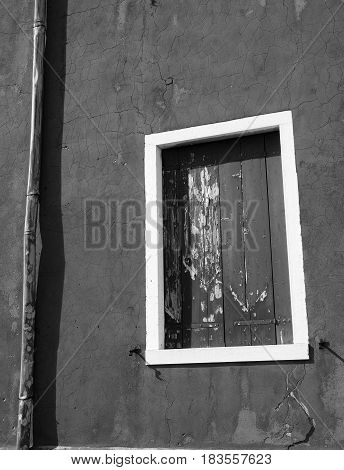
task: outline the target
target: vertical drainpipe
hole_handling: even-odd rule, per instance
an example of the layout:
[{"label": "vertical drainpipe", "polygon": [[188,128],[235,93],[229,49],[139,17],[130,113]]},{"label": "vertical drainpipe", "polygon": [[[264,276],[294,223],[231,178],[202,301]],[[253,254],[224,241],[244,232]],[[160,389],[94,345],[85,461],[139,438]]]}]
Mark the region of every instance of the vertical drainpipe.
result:
[{"label": "vertical drainpipe", "polygon": [[17,449],[27,449],[33,446],[33,398],[34,386],[33,382],[34,348],[35,319],[37,287],[36,272],[36,232],[39,204],[40,167],[41,159],[41,135],[43,103],[43,83],[44,55],[46,39],[46,0],[35,0],[33,30],[33,56],[32,89],[31,126],[29,163],[24,234],[23,275],[23,299],[22,322],[21,363],[19,395],[19,401],[17,435]]}]

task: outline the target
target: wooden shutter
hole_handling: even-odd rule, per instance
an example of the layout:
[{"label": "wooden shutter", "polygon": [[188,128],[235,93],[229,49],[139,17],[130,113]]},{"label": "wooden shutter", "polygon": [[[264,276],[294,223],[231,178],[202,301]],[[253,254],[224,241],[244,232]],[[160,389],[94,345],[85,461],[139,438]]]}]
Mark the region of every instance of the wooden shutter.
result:
[{"label": "wooden shutter", "polygon": [[223,244],[222,251],[225,300],[225,338],[227,346],[292,343],[291,315],[284,208],[282,175],[280,153],[279,134],[275,132],[247,137],[240,140],[240,158],[236,157],[231,161],[224,163],[221,173],[221,208],[227,200],[237,201],[233,206],[237,211],[228,222],[223,215],[221,221],[222,239],[226,238],[224,233],[229,223],[235,236],[231,244]]},{"label": "wooden shutter", "polygon": [[281,164],[278,132],[245,137],[239,140],[231,139],[170,149],[163,152],[164,243],[165,301],[165,348],[252,345],[283,343],[292,342],[291,317]]}]

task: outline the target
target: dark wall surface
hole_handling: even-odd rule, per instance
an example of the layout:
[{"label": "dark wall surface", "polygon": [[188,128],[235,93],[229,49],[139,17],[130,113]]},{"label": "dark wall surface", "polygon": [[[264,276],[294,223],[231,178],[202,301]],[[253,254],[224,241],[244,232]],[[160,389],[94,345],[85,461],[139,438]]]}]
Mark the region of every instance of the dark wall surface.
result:
[{"label": "dark wall surface", "polygon": [[1,40],[0,55],[0,216],[1,220],[0,241],[1,250],[0,309],[0,447],[13,447],[15,443],[17,422],[20,355],[21,316],[22,296],[22,243],[24,224],[27,164],[29,148],[30,118],[31,111],[32,21],[33,1],[22,2],[6,0],[0,4],[0,36]]},{"label": "dark wall surface", "polygon": [[[39,276],[35,382],[36,398],[34,429],[36,446],[222,447],[271,447],[338,448],[344,444],[344,324],[342,307],[344,303],[344,214],[343,210],[344,146],[344,4],[338,0],[320,1],[208,1],[128,0],[118,1],[70,0],[57,7],[50,2],[47,53],[66,90],[52,71],[46,74],[41,213],[42,253]],[[291,109],[293,113],[303,241],[311,360],[305,363],[237,364],[149,368],[139,356],[128,352],[137,345],[145,350],[144,197],[144,134],[159,132]],[[4,139],[1,143],[3,170],[1,182],[2,239],[1,368],[0,384],[6,398],[0,432],[2,446],[11,441],[15,422],[19,346],[17,332],[20,319],[21,239],[30,106],[29,83],[30,46],[14,25],[9,30],[13,37],[4,60],[5,80],[1,95]],[[112,219],[107,220],[108,242],[102,249],[85,249],[85,201],[89,198],[112,207]],[[135,249],[115,245],[131,224],[142,239]],[[137,201],[136,212],[116,215],[113,207],[128,200]],[[31,10],[29,5],[15,12],[29,30]],[[318,348],[319,340],[328,340],[335,354]]]}]

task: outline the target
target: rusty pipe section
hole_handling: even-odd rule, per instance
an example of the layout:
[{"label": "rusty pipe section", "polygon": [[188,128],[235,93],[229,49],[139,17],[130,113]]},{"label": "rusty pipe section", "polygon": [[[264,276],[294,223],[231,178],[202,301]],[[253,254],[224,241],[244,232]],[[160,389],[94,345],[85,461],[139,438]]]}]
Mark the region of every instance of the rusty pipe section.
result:
[{"label": "rusty pipe section", "polygon": [[33,380],[35,319],[37,287],[36,268],[36,246],[37,222],[39,207],[39,196],[41,153],[41,138],[43,103],[43,84],[44,56],[46,40],[46,17],[47,9],[46,0],[35,0],[33,30],[33,56],[31,124],[29,162],[24,233],[23,280],[22,340],[21,347],[21,362],[17,435],[17,449],[29,449],[33,444],[33,397],[34,385]]}]

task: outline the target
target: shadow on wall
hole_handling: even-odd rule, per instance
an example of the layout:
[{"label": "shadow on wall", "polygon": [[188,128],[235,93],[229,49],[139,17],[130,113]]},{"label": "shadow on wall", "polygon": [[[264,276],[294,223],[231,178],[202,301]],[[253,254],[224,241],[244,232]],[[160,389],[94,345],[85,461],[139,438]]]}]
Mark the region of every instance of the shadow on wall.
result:
[{"label": "shadow on wall", "polygon": [[38,276],[37,311],[35,349],[35,364],[34,381],[35,387],[34,424],[34,446],[56,446],[58,442],[56,415],[56,388],[55,379],[57,371],[57,353],[59,342],[59,335],[65,267],[61,201],[61,161],[64,111],[64,103],[65,59],[67,8],[68,0],[60,0],[56,2],[48,2],[47,21],[46,61],[44,67],[44,92],[42,142],[42,161],[40,191],[40,227],[42,243],[42,248]]}]

